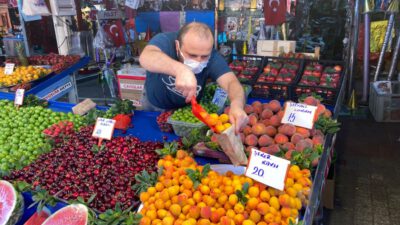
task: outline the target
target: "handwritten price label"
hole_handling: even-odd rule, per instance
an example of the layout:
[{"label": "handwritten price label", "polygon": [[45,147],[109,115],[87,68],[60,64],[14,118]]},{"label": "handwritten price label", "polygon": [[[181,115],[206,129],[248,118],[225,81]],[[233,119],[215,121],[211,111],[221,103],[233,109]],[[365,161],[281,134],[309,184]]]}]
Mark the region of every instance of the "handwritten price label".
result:
[{"label": "handwritten price label", "polygon": [[4,74],[9,75],[11,75],[13,73],[15,65],[14,63],[6,63],[4,71]]},{"label": "handwritten price label", "polygon": [[311,129],[312,129],[313,125],[315,113],[317,108],[316,106],[312,106],[300,103],[288,102],[286,105],[284,115],[281,122],[282,123],[286,124],[287,123],[306,128]]},{"label": "handwritten price label", "polygon": [[97,118],[95,127],[93,132],[92,135],[94,137],[101,139],[111,140],[113,133],[116,121],[112,119],[101,118]]},{"label": "handwritten price label", "polygon": [[279,190],[283,190],[284,188],[285,180],[287,169],[290,163],[290,161],[268,154],[260,151],[252,147],[251,154],[249,164],[248,164],[245,175],[251,178],[268,186],[275,188]]},{"label": "handwritten price label", "polygon": [[228,95],[222,88],[218,87],[216,90],[212,100],[212,103],[216,105],[220,108],[222,108],[224,105],[227,99]]},{"label": "handwritten price label", "polygon": [[23,89],[17,89],[15,95],[14,104],[18,106],[19,106],[23,105],[24,95],[25,90]]}]

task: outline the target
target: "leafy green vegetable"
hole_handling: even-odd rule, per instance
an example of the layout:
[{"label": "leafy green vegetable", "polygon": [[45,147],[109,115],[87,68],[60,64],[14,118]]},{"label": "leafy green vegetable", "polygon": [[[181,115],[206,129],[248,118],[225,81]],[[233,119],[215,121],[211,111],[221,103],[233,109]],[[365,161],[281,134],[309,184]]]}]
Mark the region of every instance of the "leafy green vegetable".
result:
[{"label": "leafy green vegetable", "polygon": [[336,120],[323,116],[319,116],[318,120],[315,123],[315,128],[322,131],[325,134],[332,134],[337,133],[340,129],[340,127],[341,123],[340,123]]},{"label": "leafy green vegetable", "polygon": [[304,102],[304,99],[308,97],[308,96],[312,96],[313,97],[321,102],[324,100],[321,96],[313,92],[311,94],[309,93],[305,93],[300,96],[298,100],[300,102]]},{"label": "leafy green vegetable", "polygon": [[197,188],[200,184],[202,179],[206,177],[207,177],[208,174],[210,170],[210,164],[207,164],[203,166],[202,172],[200,172],[197,168],[196,170],[190,169],[186,169],[186,172],[188,176],[192,181],[194,185],[194,188],[197,189]]},{"label": "leafy green vegetable", "polygon": [[23,107],[28,107],[41,106],[45,108],[49,107],[48,106],[48,102],[46,100],[40,99],[36,96],[31,94],[32,95],[27,95],[24,99],[23,103]]},{"label": "leafy green vegetable", "polygon": [[34,191],[32,198],[34,202],[27,208],[30,208],[36,205],[37,205],[37,210],[38,212],[42,211],[45,206],[47,205],[51,206],[55,206],[57,202],[57,199],[53,196],[49,194],[46,190],[42,189],[38,186]]},{"label": "leafy green vegetable", "polygon": [[175,157],[179,146],[177,142],[174,141],[170,143],[164,143],[164,148],[155,150],[157,151],[155,152],[162,157],[165,157],[166,155],[170,155],[174,157]]},{"label": "leafy green vegetable", "polygon": [[291,164],[296,165],[297,165],[302,169],[308,169],[312,170],[313,168],[312,164],[313,160],[317,159],[320,155],[318,151],[314,151],[312,148],[307,148],[302,151],[303,152],[294,151],[292,152],[291,159]]},{"label": "leafy green vegetable", "polygon": [[158,176],[162,174],[162,169],[163,168],[159,169],[158,173],[152,172],[154,173],[149,174],[146,170],[144,170],[140,173],[135,175],[135,180],[138,182],[132,186],[132,189],[136,191],[134,192],[139,195],[141,193],[147,191],[148,188],[153,186],[157,183],[158,177]]},{"label": "leafy green vegetable", "polygon": [[30,184],[24,181],[14,181],[13,184],[14,188],[19,192],[21,193],[22,192],[30,191],[32,187],[31,186]]},{"label": "leafy green vegetable", "polygon": [[247,199],[246,195],[248,192],[250,186],[248,182],[245,182],[242,187],[242,190],[236,190],[236,193],[235,193],[238,197],[239,202],[243,204],[245,206],[248,200],[248,197]]},{"label": "leafy green vegetable", "polygon": [[115,104],[111,106],[109,110],[108,111],[113,115],[110,117],[113,117],[118,114],[124,114],[129,115],[127,114],[132,114],[132,111],[136,108],[133,105],[132,101],[127,99],[123,99],[125,100],[117,100]]},{"label": "leafy green vegetable", "polygon": [[109,209],[107,210],[103,213],[99,214],[98,218],[95,222],[96,225],[137,225],[139,224],[142,217],[142,215],[141,214],[137,214],[131,211],[133,207],[127,208],[129,209],[123,210],[121,208],[120,203],[117,203],[114,209]]}]

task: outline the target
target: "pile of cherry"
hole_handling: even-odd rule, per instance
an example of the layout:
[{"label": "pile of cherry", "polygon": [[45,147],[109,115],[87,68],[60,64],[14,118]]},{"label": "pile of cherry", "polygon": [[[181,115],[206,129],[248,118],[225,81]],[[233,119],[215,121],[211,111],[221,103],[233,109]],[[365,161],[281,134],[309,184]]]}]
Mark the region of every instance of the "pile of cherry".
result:
[{"label": "pile of cherry", "polygon": [[33,185],[33,187],[39,186],[47,191],[51,194],[65,200],[75,199],[80,196],[87,201],[94,193],[96,196],[89,206],[102,212],[115,206],[119,202],[124,210],[134,204],[138,199],[131,187],[135,182],[135,174],[140,173],[143,169],[152,172],[156,170],[156,164],[159,158],[155,150],[163,147],[162,143],[156,142],[142,142],[137,138],[128,136],[124,137],[117,137],[109,141],[103,141],[102,147],[97,146],[99,140],[92,137],[93,126],[84,127],[78,132],[67,135],[59,136],[54,138],[55,146],[53,150],[40,156],[34,163],[19,170],[13,172],[5,179],[12,180],[20,180],[25,181]]}]

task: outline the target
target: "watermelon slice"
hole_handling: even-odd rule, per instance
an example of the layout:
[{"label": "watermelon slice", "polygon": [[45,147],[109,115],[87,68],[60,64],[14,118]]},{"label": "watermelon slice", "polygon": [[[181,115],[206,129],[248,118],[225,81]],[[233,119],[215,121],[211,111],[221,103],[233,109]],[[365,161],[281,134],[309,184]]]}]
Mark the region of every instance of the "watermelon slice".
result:
[{"label": "watermelon slice", "polygon": [[88,223],[88,209],[85,205],[81,204],[71,204],[59,210],[46,219],[42,225],[87,225]]},{"label": "watermelon slice", "polygon": [[30,219],[23,224],[25,225],[40,225],[49,217],[51,213],[50,210],[45,207],[44,206],[43,210],[39,211],[40,212],[36,212],[29,218]]},{"label": "watermelon slice", "polygon": [[6,181],[2,180],[0,180],[0,225],[12,225],[16,224],[21,217],[23,213],[24,207],[23,208],[24,204],[23,198],[14,188],[12,184]]}]

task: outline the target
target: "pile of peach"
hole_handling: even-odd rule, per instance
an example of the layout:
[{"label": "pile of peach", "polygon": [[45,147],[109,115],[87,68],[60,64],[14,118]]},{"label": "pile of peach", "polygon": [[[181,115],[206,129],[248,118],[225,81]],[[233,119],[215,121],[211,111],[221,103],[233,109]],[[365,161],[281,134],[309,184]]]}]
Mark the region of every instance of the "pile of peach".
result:
[{"label": "pile of peach", "polygon": [[[262,103],[258,101],[253,102],[251,105],[246,105],[245,110],[249,117],[249,121],[247,125],[240,134],[247,151],[254,147],[264,152],[271,154],[276,154],[282,149],[287,150],[285,157],[290,160],[293,151],[302,151],[307,148],[313,149],[318,145],[322,145],[324,140],[324,135],[321,131],[314,128],[310,129],[299,127],[289,124],[282,124],[281,121],[284,114],[283,108],[279,101],[273,100],[268,103]],[[331,112],[322,105],[318,100],[311,96],[309,96],[304,101],[305,104],[317,106],[317,110],[314,120],[321,115],[329,117],[331,116]],[[226,108],[225,113],[229,112],[229,108]]]}]

